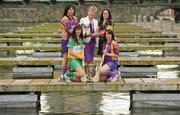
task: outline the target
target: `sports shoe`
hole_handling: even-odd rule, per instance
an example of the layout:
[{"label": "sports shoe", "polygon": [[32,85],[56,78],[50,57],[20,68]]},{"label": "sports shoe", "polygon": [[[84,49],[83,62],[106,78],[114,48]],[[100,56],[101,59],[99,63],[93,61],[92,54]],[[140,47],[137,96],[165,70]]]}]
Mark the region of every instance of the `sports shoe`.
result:
[{"label": "sports shoe", "polygon": [[116,82],[118,79],[118,77],[114,77],[109,81],[112,82]]},{"label": "sports shoe", "polygon": [[67,73],[64,74],[65,82],[70,83],[71,82],[70,79],[66,74]]},{"label": "sports shoe", "polygon": [[61,81],[65,81],[65,77],[68,75],[65,73],[61,75],[59,79]]},{"label": "sports shoe", "polygon": [[116,75],[111,78],[110,82],[116,82],[118,80],[119,76],[117,73]]},{"label": "sports shoe", "polygon": [[70,83],[72,81],[68,78],[70,77],[66,77],[65,81],[68,83]]},{"label": "sports shoe", "polygon": [[108,78],[107,82],[108,81],[109,82],[111,82],[112,78],[113,77]]},{"label": "sports shoe", "polygon": [[85,74],[82,78],[81,76],[81,81],[85,83],[88,81],[87,76],[87,74]]},{"label": "sports shoe", "polygon": [[61,75],[59,79],[59,81],[64,81],[65,79],[64,80],[64,75]]}]

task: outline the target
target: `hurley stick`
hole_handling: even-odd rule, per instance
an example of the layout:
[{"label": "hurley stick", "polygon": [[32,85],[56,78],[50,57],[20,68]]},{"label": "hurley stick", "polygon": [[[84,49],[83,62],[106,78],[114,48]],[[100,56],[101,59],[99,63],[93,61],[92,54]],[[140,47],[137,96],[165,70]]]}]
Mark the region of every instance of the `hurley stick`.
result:
[{"label": "hurley stick", "polygon": [[[100,64],[98,69],[98,66],[96,69],[96,73],[94,77],[92,78],[93,82],[98,82],[100,78],[100,75],[99,68],[103,66],[102,65],[104,61],[105,53],[103,53],[102,59]],[[107,50],[107,46],[106,44],[105,51],[106,53]]]}]

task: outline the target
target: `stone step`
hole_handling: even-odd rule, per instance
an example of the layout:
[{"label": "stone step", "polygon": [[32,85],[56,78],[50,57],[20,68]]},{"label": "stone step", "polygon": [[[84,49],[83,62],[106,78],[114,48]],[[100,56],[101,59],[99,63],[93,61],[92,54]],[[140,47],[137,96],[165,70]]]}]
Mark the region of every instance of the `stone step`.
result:
[{"label": "stone step", "polygon": [[46,57],[61,57],[61,52],[33,52],[32,56],[37,58]]},{"label": "stone step", "polygon": [[29,92],[11,92],[5,93],[7,92],[3,93],[1,91],[0,96],[0,108],[9,108],[13,109],[12,108],[16,109],[21,108],[21,109],[26,108],[38,108],[39,110],[40,106],[40,93],[31,92],[27,93]]},{"label": "stone step", "polygon": [[117,69],[121,72],[121,76],[124,78],[156,78],[157,76],[158,68],[156,67],[121,67]]},{"label": "stone step", "polygon": [[[178,38],[116,38],[116,41],[119,42],[128,43],[126,42],[141,43],[146,43],[148,42],[153,43],[153,42],[157,43],[170,42],[179,43],[180,41],[180,39]],[[2,38],[0,39],[0,43],[11,43],[26,42],[38,43],[37,42],[43,43],[54,42],[58,43],[62,41],[58,38],[54,38],[48,37],[46,38],[38,38],[34,39],[30,38],[31,39],[25,38],[21,39],[19,38]]]},{"label": "stone step", "polygon": [[16,79],[25,79],[40,78],[53,78],[53,67],[49,66],[40,67],[38,66],[34,66],[30,67],[26,66],[23,67],[15,66],[12,71],[13,71],[13,78]]},{"label": "stone step", "polygon": [[[120,57],[119,60],[119,64],[122,65],[165,65],[169,65],[176,64],[174,65],[180,64],[180,57]],[[62,58],[42,58],[26,57],[18,57],[14,58],[0,58],[0,65],[61,65],[62,61]],[[95,63],[97,63],[101,61],[101,58],[95,57],[94,60]]]},{"label": "stone step", "polygon": [[174,108],[179,109],[180,107],[180,92],[178,91],[138,91],[134,90],[136,91],[131,91],[130,94],[130,104],[131,102],[130,108],[133,109],[142,108],[140,109],[148,108],[152,108],[150,109],[156,108],[163,109],[172,108],[170,109]]}]

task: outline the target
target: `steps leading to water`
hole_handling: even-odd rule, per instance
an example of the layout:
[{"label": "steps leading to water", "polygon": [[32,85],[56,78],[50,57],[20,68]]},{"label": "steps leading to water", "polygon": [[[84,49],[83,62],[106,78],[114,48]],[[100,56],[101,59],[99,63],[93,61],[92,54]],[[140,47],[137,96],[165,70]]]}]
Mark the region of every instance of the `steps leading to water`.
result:
[{"label": "steps leading to water", "polygon": [[180,79],[178,78],[165,79],[161,78],[122,78],[124,79],[120,79],[116,82],[112,83],[108,82],[106,83],[102,82],[96,83],[86,83],[74,82],[70,83],[62,82],[57,79],[28,79],[14,80],[12,79],[0,80],[0,92],[7,92],[16,91],[14,92],[23,91],[31,91],[50,92],[57,92],[70,91],[74,92],[83,91],[90,91],[88,92],[97,91],[111,91],[128,92],[131,90],[176,90],[180,90],[179,83],[180,85]]}]

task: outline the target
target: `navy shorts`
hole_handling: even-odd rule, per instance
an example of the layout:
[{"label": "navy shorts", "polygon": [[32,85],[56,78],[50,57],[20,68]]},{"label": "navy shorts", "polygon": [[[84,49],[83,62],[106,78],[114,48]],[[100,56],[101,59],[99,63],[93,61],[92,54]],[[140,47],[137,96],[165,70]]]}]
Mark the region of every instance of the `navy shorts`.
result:
[{"label": "navy shorts", "polygon": [[118,65],[118,62],[116,61],[109,61],[104,64],[107,64],[109,67],[111,72],[112,71],[114,70],[117,69]]},{"label": "navy shorts", "polygon": [[68,40],[61,40],[61,48],[62,54],[69,52],[68,51],[68,46],[67,48]]}]

